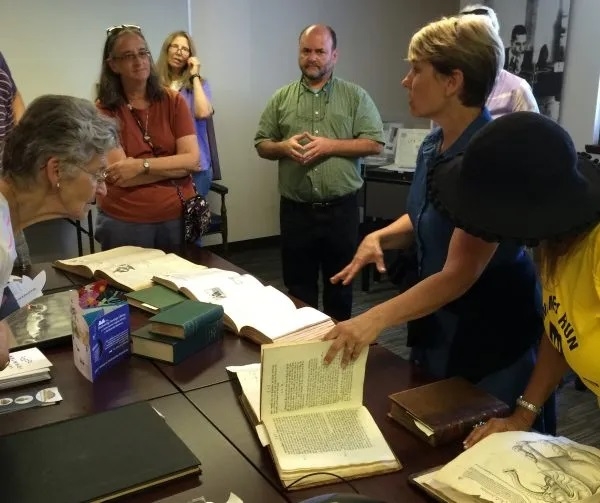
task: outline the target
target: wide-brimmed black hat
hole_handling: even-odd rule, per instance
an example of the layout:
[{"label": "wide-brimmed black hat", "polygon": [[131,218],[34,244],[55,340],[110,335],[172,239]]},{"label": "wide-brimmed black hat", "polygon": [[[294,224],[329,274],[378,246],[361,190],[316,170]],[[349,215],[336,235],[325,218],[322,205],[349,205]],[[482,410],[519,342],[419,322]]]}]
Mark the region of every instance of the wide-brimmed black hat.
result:
[{"label": "wide-brimmed black hat", "polygon": [[516,112],[501,117],[489,123],[474,135],[463,154],[449,161],[440,163],[431,168],[428,175],[429,196],[435,207],[450,217],[458,227],[485,240],[495,242],[508,239],[532,246],[543,240],[556,239],[584,231],[600,221],[600,166],[586,154],[578,154],[569,134],[553,120],[533,112]]}]

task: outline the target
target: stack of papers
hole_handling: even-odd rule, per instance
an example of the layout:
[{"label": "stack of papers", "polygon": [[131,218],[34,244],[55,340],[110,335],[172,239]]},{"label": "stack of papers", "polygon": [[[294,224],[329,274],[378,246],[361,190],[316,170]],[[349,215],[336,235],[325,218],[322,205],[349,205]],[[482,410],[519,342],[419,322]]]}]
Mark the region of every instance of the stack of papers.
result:
[{"label": "stack of papers", "polygon": [[9,366],[0,372],[0,389],[7,389],[50,379],[50,368],[52,364],[37,347],[26,349],[10,353],[10,361]]}]

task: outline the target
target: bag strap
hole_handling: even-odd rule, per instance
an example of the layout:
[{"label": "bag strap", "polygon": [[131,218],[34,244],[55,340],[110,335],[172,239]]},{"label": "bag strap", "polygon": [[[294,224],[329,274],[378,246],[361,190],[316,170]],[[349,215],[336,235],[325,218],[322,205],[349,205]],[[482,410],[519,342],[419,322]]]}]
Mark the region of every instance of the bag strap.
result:
[{"label": "bag strap", "polygon": [[[175,186],[180,200],[183,207],[185,204],[185,200],[182,193],[180,185],[175,182],[175,180],[171,179],[171,184]],[[196,195],[199,195],[196,188],[195,183],[192,176],[188,175],[192,183],[192,186]]]}]

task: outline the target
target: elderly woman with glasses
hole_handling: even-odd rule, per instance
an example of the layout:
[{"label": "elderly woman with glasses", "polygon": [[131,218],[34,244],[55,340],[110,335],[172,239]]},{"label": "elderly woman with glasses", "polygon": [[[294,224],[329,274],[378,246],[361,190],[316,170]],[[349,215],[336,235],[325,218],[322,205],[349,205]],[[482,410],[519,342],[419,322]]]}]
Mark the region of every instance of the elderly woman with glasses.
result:
[{"label": "elderly woman with glasses", "polygon": [[184,98],[180,94],[161,85],[145,39],[139,27],[127,25],[109,28],[104,48],[97,103],[100,110],[107,115],[116,118],[120,124],[120,147],[108,154],[108,193],[98,198],[99,207],[96,236],[104,250],[126,245],[163,249],[168,252],[179,251],[182,245],[182,202],[195,194],[190,174],[199,170],[199,150],[192,117]]},{"label": "elderly woman with glasses", "polygon": [[[543,331],[540,290],[532,260],[523,247],[511,242],[489,243],[459,228],[432,204],[425,182],[440,165],[461,156],[471,139],[492,119],[485,103],[504,61],[504,45],[489,20],[478,14],[439,20],[424,27],[413,36],[408,49],[409,71],[403,81],[412,115],[433,120],[439,126],[426,137],[419,150],[414,177],[407,203],[407,213],[388,226],[365,237],[351,263],[333,278],[334,282],[348,282],[365,264],[374,263],[383,271],[383,250],[416,245],[416,271],[418,282],[403,293],[350,320],[338,324],[326,338],[334,340],[325,360],[330,361],[339,350],[343,351],[345,364],[355,357],[386,328],[408,322],[408,338],[412,361],[437,378],[462,376],[513,407],[524,390],[534,365],[535,349]],[[538,423],[538,429],[543,430],[548,426]]]},{"label": "elderly woman with glasses", "polygon": [[[101,115],[91,102],[82,99],[66,96],[47,95],[34,100],[27,109],[19,122],[5,139],[2,157],[3,172],[0,181],[0,292],[4,291],[10,275],[16,255],[14,233],[28,226],[41,221],[64,217],[80,219],[86,215],[96,197],[105,195],[106,154],[118,145],[118,130],[115,121]],[[7,323],[0,322],[0,370],[7,366],[10,332]]]},{"label": "elderly woman with glasses", "polygon": [[200,149],[200,170],[192,175],[198,192],[204,196],[208,194],[212,178],[211,160],[208,140],[206,119],[213,114],[212,95],[208,81],[200,75],[200,64],[195,45],[190,35],[184,31],[177,31],[168,35],[163,44],[157,64],[157,69],[160,80],[163,85],[181,93],[185,100],[194,118],[197,139]]}]

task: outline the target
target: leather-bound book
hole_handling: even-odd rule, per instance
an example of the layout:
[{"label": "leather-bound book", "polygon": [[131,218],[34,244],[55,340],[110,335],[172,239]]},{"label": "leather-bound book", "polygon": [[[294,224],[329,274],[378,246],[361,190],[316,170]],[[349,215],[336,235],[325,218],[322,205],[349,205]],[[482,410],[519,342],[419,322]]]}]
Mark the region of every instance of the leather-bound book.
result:
[{"label": "leather-bound book", "polygon": [[510,411],[508,405],[461,377],[453,377],[390,395],[391,407],[389,416],[413,433],[433,446],[442,445],[466,437],[475,424],[493,417],[502,417],[508,415]]}]

